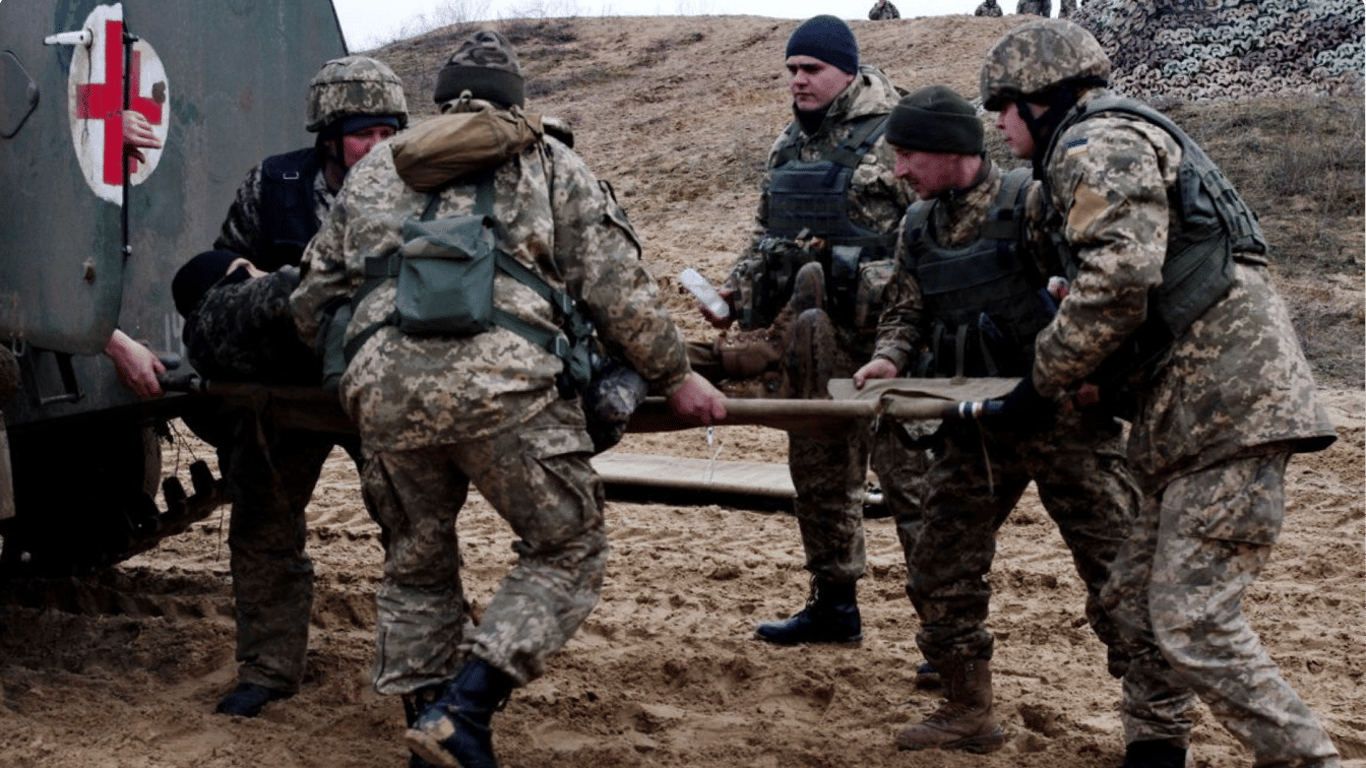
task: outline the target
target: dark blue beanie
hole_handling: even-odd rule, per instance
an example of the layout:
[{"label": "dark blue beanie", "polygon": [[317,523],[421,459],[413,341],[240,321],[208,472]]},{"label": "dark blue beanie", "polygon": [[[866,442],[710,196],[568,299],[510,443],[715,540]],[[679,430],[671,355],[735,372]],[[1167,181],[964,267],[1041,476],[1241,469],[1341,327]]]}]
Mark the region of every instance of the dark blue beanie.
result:
[{"label": "dark blue beanie", "polygon": [[847,73],[853,74],[858,72],[859,66],[858,46],[852,31],[844,21],[832,15],[818,15],[801,24],[789,38],[785,56],[804,55],[814,57]]}]

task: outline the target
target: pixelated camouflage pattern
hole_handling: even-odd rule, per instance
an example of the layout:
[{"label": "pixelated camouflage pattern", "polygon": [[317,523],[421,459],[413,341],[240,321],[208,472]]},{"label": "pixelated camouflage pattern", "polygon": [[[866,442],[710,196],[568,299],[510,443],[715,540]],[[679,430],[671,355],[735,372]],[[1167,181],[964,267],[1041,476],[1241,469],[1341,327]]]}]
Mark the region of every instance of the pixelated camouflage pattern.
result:
[{"label": "pixelated camouflage pattern", "polygon": [[500,32],[483,28],[463,38],[444,66],[476,66],[503,70],[521,76],[522,72],[519,60],[510,42]]},{"label": "pixelated camouflage pattern", "polygon": [[[608,549],[603,513],[603,485],[589,463],[589,448],[581,411],[573,401],[556,400],[515,429],[486,439],[404,451],[368,453],[361,486],[390,533],[383,579],[377,594],[377,653],[372,677],[377,692],[401,695],[450,680],[470,654],[483,660],[524,684],[544,674],[546,659],[566,643],[599,600]],[[472,485],[505,520],[518,537],[513,547],[518,559],[474,624],[461,585],[457,517]]]},{"label": "pixelated camouflage pattern", "polygon": [[[914,199],[914,194],[894,176],[895,156],[893,147],[881,137],[854,171],[847,197],[850,217],[856,225],[878,232],[891,232],[908,206]],[[799,152],[802,160],[817,160],[832,152],[849,136],[857,119],[867,116],[888,114],[900,98],[898,91],[880,70],[864,66],[849,87],[832,102],[824,122],[816,133],[807,137]],[[722,287],[732,292],[731,302],[740,316],[745,316],[744,308],[754,306],[755,276],[765,263],[760,244],[767,235],[770,175],[766,174],[761,184],[761,192],[750,243],[738,258]],[[856,357],[864,360],[871,349],[873,318],[869,318],[868,333],[858,333],[858,329],[836,327],[841,343]],[[781,134],[770,149],[768,164],[770,174],[784,141]]]},{"label": "pixelated camouflage pattern", "polygon": [[[270,251],[274,244],[271,234],[264,231],[261,212],[262,198],[262,183],[261,164],[250,169],[238,188],[228,213],[212,248],[240,254],[249,259]],[[329,188],[320,162],[319,169],[312,181],[314,228],[323,220],[335,200],[335,194]],[[268,265],[257,263],[263,269]]]},{"label": "pixelated camouflage pattern", "polygon": [[974,16],[985,17],[1001,17],[1003,13],[1002,9],[996,0],[984,0],[978,5],[974,11]]},{"label": "pixelated camouflage pattern", "polygon": [[900,15],[899,11],[893,3],[888,0],[877,0],[868,13],[869,20],[882,20],[899,19]]},{"label": "pixelated camouflage pattern", "polygon": [[[506,160],[494,173],[495,198],[492,215],[507,227],[511,255],[541,275],[549,284],[581,299],[607,349],[633,367],[659,395],[673,392],[689,371],[684,344],[640,255],[640,244],[621,207],[576,154],[550,137]],[[342,404],[373,451],[393,451],[482,438],[513,427],[559,396],[554,383],[563,361],[502,326],[471,337],[406,335],[393,325],[380,329],[358,350],[341,381]],[[304,277],[291,302],[301,337],[310,344],[318,333],[320,308],[336,298],[349,296],[362,281],[365,258],[393,254],[401,245],[403,219],[420,215],[428,199],[399,180],[390,148],[382,143],[352,168],[343,191],[306,252]],[[495,281],[494,304],[531,324],[554,329],[553,308],[529,287],[501,273]],[[395,303],[394,281],[389,279],[361,302],[347,330],[348,339],[389,316]],[[434,216],[464,215],[473,212],[475,180],[455,183],[444,191]]]},{"label": "pixelated camouflage pattern", "polygon": [[[1282,676],[1240,608],[1248,590],[1268,562],[1282,527],[1285,497],[1284,478],[1288,451],[1272,451],[1232,459],[1174,479],[1160,495],[1148,494],[1130,537],[1115,562],[1115,576],[1102,595],[1124,637],[1136,648],[1134,664],[1189,687],[1205,701],[1216,718],[1250,750],[1255,766],[1339,766],[1336,750],[1318,719]],[[1194,703],[1189,694],[1149,700],[1147,711],[1124,711],[1126,741],[1167,738],[1170,734],[1161,724]],[[1140,698],[1125,679],[1125,699]]]},{"label": "pixelated camouflage pattern", "polygon": [[[931,318],[926,316],[922,293],[916,275],[903,267],[909,259],[909,245],[905,240],[905,221],[898,225],[901,231],[894,252],[895,267],[884,296],[884,309],[878,323],[878,332],[872,355],[888,359],[903,373],[910,369],[925,341]],[[999,166],[987,160],[984,175],[972,187],[946,195],[936,200],[930,214],[930,222],[936,241],[947,247],[958,248],[978,240],[1001,187],[1003,175]],[[1053,274],[1042,264],[1035,264],[1038,274]]]},{"label": "pixelated camouflage pattern", "polygon": [[[1160,284],[1168,236],[1169,200],[1174,199],[1181,150],[1175,139],[1155,125],[1136,118],[1102,115],[1076,124],[1054,140],[1060,143],[1047,171],[1051,184],[1050,210],[1068,212],[1066,219],[1054,213],[1046,226],[1062,227],[1080,268],[1055,319],[1037,338],[1034,382],[1042,394],[1053,396],[1069,390],[1095,369],[1147,317],[1149,290]],[[1161,487],[1177,472],[1211,464],[1249,447],[1287,441],[1294,450],[1323,448],[1336,434],[1317,397],[1314,382],[1284,304],[1269,283],[1265,267],[1239,263],[1231,292],[1205,312],[1175,344],[1154,378],[1137,397],[1138,412],[1130,435],[1129,454],[1133,469],[1147,489]]]},{"label": "pixelated camouflage pattern", "polygon": [[1003,35],[988,52],[980,76],[981,100],[988,110],[1000,110],[1006,102],[1037,92],[1066,80],[1087,77],[1109,78],[1112,63],[1091,32],[1068,20],[1044,18],[1022,24]]},{"label": "pixelated camouflage pattern", "polygon": [[317,133],[342,117],[364,115],[398,115],[400,127],[407,125],[408,112],[402,82],[388,66],[378,60],[362,56],[347,56],[326,62],[310,83],[306,107],[306,130]]},{"label": "pixelated camouflage pattern", "polygon": [[290,385],[318,384],[320,376],[320,362],[309,348],[299,342],[289,305],[289,296],[299,280],[298,267],[284,267],[260,278],[213,286],[186,320],[182,335],[189,361],[198,373],[210,379]]},{"label": "pixelated camouflage pattern", "polygon": [[1044,17],[1051,17],[1051,0],[1018,0],[1016,8],[1016,13],[1022,15],[1032,15]]},{"label": "pixelated camouflage pattern", "polygon": [[905,553],[908,576],[907,590],[921,620],[917,641],[926,658],[991,658],[995,638],[987,626],[991,588],[988,577],[996,551],[995,535],[1032,481],[1036,486],[1043,506],[1057,525],[1086,590],[1085,614],[1094,632],[1110,648],[1109,669],[1118,676],[1126,667],[1114,622],[1101,602],[1101,590],[1110,578],[1111,564],[1126,536],[1140,500],[1139,491],[1124,462],[1120,423],[1102,412],[1072,411],[1063,414],[1052,429],[1027,435],[991,431],[974,423],[946,422],[940,432],[943,444],[924,481],[928,491],[918,543]]}]

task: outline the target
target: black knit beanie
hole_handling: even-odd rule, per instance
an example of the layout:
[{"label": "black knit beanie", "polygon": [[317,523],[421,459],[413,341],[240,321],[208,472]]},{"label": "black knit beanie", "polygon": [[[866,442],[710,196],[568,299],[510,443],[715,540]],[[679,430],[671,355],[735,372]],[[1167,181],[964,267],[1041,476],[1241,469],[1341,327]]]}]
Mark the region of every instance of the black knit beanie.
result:
[{"label": "black knit beanie", "polygon": [[895,147],[905,150],[970,155],[980,155],[984,150],[984,129],[974,107],[951,89],[941,85],[932,85],[918,90],[900,100],[891,112],[886,133],[886,140]]},{"label": "black knit beanie", "polygon": [[494,102],[505,107],[520,106],[525,103],[525,83],[518,58],[510,42],[500,32],[484,29],[465,37],[438,74],[433,102],[440,104],[457,99],[468,89],[474,98]]},{"label": "black knit beanie", "polygon": [[801,24],[792,34],[787,44],[785,57],[800,55],[811,56],[850,74],[857,73],[859,68],[858,46],[852,31],[844,21],[832,15],[818,15]]},{"label": "black knit beanie", "polygon": [[244,269],[235,270],[230,280],[224,281],[229,265],[240,256],[233,252],[213,250],[197,255],[180,268],[175,275],[172,282],[172,291],[174,303],[178,313],[187,318],[197,307],[208,291],[221,281],[225,284],[239,282],[248,278],[248,272]]}]

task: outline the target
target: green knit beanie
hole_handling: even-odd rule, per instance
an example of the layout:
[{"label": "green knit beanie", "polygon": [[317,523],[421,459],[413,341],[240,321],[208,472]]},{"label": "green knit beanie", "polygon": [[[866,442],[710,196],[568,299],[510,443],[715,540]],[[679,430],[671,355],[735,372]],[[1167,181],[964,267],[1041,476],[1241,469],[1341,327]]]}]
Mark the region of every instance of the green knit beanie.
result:
[{"label": "green knit beanie", "polygon": [[950,88],[940,85],[933,85],[921,89],[901,99],[890,114],[886,136],[888,142],[899,149],[925,152],[976,155],[984,152],[984,129],[974,107]]}]

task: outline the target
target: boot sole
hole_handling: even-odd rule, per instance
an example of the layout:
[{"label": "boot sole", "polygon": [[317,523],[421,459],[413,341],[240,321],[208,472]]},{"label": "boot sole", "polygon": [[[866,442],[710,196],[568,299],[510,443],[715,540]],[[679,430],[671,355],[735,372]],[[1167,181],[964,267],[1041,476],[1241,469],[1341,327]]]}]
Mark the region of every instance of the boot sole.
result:
[{"label": "boot sole", "polygon": [[985,754],[997,751],[1004,747],[1006,739],[1004,731],[998,728],[995,732],[985,735],[973,736],[946,743],[915,745],[907,745],[898,741],[897,745],[900,750],[911,751],[917,751],[932,749],[963,751],[974,754]]},{"label": "boot sole", "polygon": [[423,759],[432,764],[444,768],[461,768],[459,761],[441,746],[440,742],[424,732],[416,729],[410,729],[405,732],[404,740],[409,749]]}]

